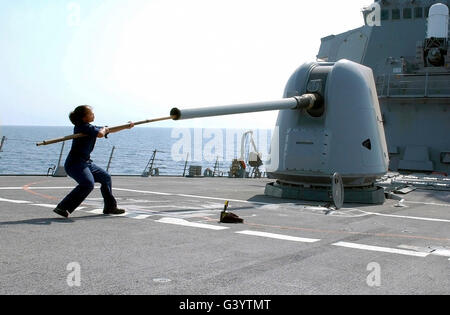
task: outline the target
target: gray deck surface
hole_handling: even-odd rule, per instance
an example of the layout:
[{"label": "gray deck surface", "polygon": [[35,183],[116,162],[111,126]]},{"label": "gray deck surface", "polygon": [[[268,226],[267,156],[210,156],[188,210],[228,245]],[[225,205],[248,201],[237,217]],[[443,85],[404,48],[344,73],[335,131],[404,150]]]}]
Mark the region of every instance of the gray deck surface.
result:
[{"label": "gray deck surface", "polygon": [[[105,216],[99,213],[102,206],[100,190],[96,189],[69,220],[58,218],[51,210],[76,184],[70,179],[38,177],[0,177],[0,294],[177,294],[202,295],[223,294],[244,295],[355,294],[450,294],[450,192],[415,191],[405,196],[407,207],[396,207],[397,201],[389,200],[383,206],[347,205],[339,211],[331,212],[315,203],[273,199],[263,196],[266,180],[207,178],[167,178],[113,177],[114,193],[120,205],[129,211],[122,217]],[[225,200],[230,200],[230,211],[245,219],[245,224],[229,225],[217,223]],[[73,270],[67,270],[67,265],[74,262],[80,265],[81,286],[70,287],[66,281]],[[373,263],[380,268],[380,285],[373,286],[374,272]],[[260,235],[248,235],[254,232],[271,233]]]}]

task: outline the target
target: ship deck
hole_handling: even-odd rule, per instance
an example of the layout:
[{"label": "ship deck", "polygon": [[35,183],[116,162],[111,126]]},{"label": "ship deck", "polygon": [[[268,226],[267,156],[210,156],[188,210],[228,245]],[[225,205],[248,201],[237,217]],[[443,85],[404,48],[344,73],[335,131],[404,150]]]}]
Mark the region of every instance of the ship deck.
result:
[{"label": "ship deck", "polygon": [[[58,218],[51,210],[76,184],[69,178],[11,176],[0,179],[0,294],[135,294],[202,295],[231,294],[235,295],[364,294],[450,294],[450,193],[446,191],[417,190],[405,195],[404,207],[399,207],[398,201],[388,199],[383,206],[347,204],[340,211],[333,211],[318,203],[276,199],[264,196],[264,187],[269,180],[215,178],[127,177],[113,177],[114,193],[121,207],[127,209],[125,216],[106,216],[101,214],[102,204],[100,189],[96,189],[70,219]],[[229,210],[245,220],[244,224],[218,224],[225,200],[230,200]],[[69,286],[73,262],[80,267],[80,285]]]}]

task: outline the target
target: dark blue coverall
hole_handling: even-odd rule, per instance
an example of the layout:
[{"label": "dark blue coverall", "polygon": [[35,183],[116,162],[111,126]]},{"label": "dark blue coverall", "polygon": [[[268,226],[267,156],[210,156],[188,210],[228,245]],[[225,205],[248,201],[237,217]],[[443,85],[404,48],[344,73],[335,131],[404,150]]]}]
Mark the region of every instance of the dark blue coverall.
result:
[{"label": "dark blue coverall", "polygon": [[84,133],[88,137],[79,138],[73,140],[71,150],[66,160],[65,165],[66,173],[78,183],[78,186],[61,201],[57,207],[72,213],[74,212],[91,192],[94,188],[94,182],[101,183],[101,191],[104,201],[104,209],[110,210],[117,208],[117,203],[112,193],[112,183],[111,176],[105,171],[94,164],[90,158],[90,155],[94,148],[98,134],[101,128],[87,123],[74,126],[74,134],[79,133]]}]

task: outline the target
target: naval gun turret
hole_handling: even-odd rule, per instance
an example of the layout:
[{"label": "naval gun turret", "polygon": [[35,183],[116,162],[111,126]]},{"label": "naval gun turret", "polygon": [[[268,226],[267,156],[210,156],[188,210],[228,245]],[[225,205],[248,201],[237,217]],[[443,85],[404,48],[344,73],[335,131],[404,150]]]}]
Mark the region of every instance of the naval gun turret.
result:
[{"label": "naval gun turret", "polygon": [[267,111],[280,110],[273,136],[270,162],[265,166],[269,177],[277,181],[266,186],[266,195],[304,200],[331,201],[333,196],[331,187],[341,183],[345,188],[345,202],[384,203],[384,191],[374,186],[375,180],[386,174],[389,162],[381,114],[372,69],[347,60],[341,60],[335,63],[319,62],[307,63],[298,68],[288,81],[283,99],[267,102],[182,110],[175,108],[170,112],[174,120],[178,120]]}]

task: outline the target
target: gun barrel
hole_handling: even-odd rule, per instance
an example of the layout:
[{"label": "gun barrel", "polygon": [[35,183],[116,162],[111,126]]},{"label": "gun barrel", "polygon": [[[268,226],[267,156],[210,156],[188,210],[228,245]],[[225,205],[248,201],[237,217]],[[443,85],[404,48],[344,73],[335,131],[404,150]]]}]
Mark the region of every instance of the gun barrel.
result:
[{"label": "gun barrel", "polygon": [[315,94],[306,94],[304,95],[273,101],[243,104],[224,106],[202,108],[182,110],[175,108],[172,109],[170,115],[173,116],[173,120],[180,120],[228,115],[249,113],[269,111],[306,108],[312,108],[319,96]]}]

